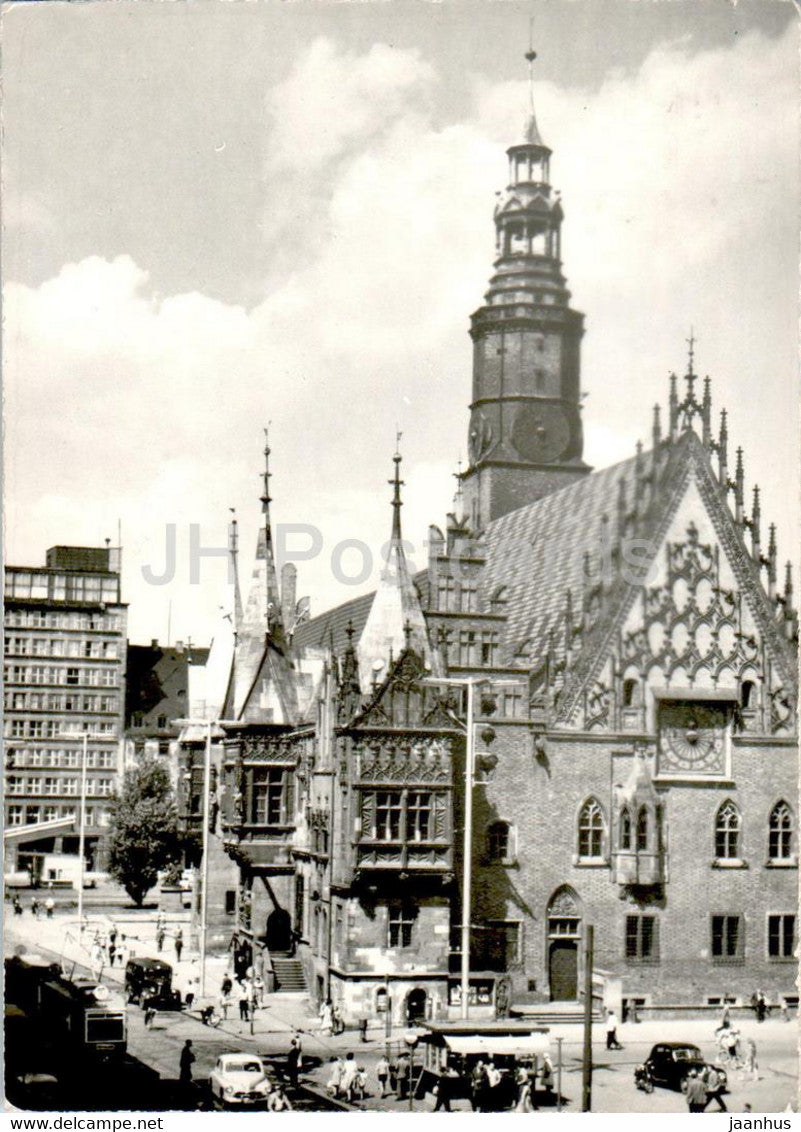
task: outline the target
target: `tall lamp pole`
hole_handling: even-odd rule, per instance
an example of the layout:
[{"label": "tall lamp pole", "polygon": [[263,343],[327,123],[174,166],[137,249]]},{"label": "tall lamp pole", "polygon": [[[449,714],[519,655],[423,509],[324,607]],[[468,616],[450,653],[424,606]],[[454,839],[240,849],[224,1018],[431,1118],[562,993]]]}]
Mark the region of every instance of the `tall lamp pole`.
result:
[{"label": "tall lamp pole", "polygon": [[209,848],[210,789],[212,732],[212,721],[207,722],[204,762],[202,853],[202,865],[200,922],[200,974],[199,991],[201,998],[205,997],[206,989],[207,914],[208,898]]},{"label": "tall lamp pole", "polygon": [[475,774],[475,685],[488,682],[486,677],[444,678],[433,677],[424,682],[436,685],[467,687],[466,734],[465,799],[464,822],[462,897],[461,942],[461,1017],[466,1020],[469,1016],[470,954],[470,938],[472,907],[472,849],[473,793]]},{"label": "tall lamp pole", "polygon": [[82,937],[83,923],[84,880],[85,868],[85,833],[87,769],[88,755],[88,733],[84,732],[82,738],[82,750],[80,788],[78,856],[79,857],[78,900],[79,941]]}]

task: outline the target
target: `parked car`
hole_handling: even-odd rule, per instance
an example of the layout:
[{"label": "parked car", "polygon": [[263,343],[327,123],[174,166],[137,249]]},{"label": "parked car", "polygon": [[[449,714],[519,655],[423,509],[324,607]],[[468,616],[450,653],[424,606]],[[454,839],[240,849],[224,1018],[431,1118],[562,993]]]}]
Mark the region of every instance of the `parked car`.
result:
[{"label": "parked car", "polygon": [[267,1075],[264,1064],[259,1057],[248,1053],[228,1053],[220,1056],[210,1074],[209,1083],[213,1098],[223,1107],[228,1106],[251,1107],[265,1102],[272,1085]]},{"label": "parked car", "polygon": [[[695,1070],[699,1073],[712,1064],[703,1057],[700,1049],[695,1044],[679,1042],[664,1042],[653,1046],[649,1056],[644,1063],[654,1084],[684,1091],[690,1071]],[[722,1078],[723,1089],[727,1088],[727,1077],[725,1071],[716,1064],[715,1068]]]},{"label": "parked car", "polygon": [[171,965],[163,960],[142,957],[129,959],[126,965],[125,978],[125,989],[128,1001],[134,1003],[142,1003],[149,1000],[153,1006],[163,1010],[178,1010],[181,1006],[181,996],[179,991],[172,989],[172,978],[173,973]]}]

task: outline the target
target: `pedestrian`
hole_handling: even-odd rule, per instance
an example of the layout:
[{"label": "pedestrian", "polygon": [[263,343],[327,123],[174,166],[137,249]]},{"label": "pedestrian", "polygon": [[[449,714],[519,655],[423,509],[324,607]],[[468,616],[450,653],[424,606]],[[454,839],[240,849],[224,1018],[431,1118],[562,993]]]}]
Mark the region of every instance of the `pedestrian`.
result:
[{"label": "pedestrian", "polygon": [[763,1023],[767,1015],[767,1004],[766,997],[763,991],[760,988],[756,993],[756,1014],[758,1022]]},{"label": "pedestrian", "polygon": [[608,1009],[605,1026],[606,1030],[606,1046],[607,1050],[619,1050],[623,1048],[617,1038],[617,1020],[615,1012],[611,1009]]},{"label": "pedestrian", "polygon": [[338,1006],[332,1005],[331,1011],[332,1023],[332,1032],[334,1035],[338,1035],[344,1032],[345,1026]]},{"label": "pedestrian", "polygon": [[48,896],[45,902],[46,916],[48,919],[52,919],[55,905],[52,895],[48,895]]},{"label": "pedestrian", "polygon": [[443,1066],[439,1076],[436,1088],[436,1103],[433,1111],[440,1111],[451,1112],[451,1102],[454,1092],[455,1081],[458,1077],[453,1068],[446,1062]]},{"label": "pedestrian", "polygon": [[354,1083],[354,1093],[357,1099],[364,1100],[366,1095],[367,1083],[367,1076],[365,1067],[362,1065],[358,1065]]},{"label": "pedestrian", "polygon": [[250,1003],[247,988],[243,987],[240,993],[239,1002],[239,1013],[240,1021],[247,1022],[250,1020]]},{"label": "pedestrian", "polygon": [[228,1011],[231,1005],[231,996],[226,994],[221,994],[219,1002],[220,1002],[220,1010],[223,1020],[227,1020],[228,1015]]},{"label": "pedestrian", "polygon": [[37,919],[39,918],[40,908],[39,902],[37,898],[33,896],[31,903],[31,909],[33,916]]},{"label": "pedestrian", "polygon": [[182,931],[179,927],[174,940],[174,947],[176,958],[176,962],[180,963],[181,959],[181,955],[183,948],[183,936]]},{"label": "pedestrian", "polygon": [[543,1063],[541,1073],[541,1082],[543,1090],[548,1093],[553,1092],[554,1084],[554,1067],[550,1055],[546,1052],[543,1056]]},{"label": "pedestrian", "polygon": [[502,1077],[500,1070],[495,1066],[494,1061],[490,1059],[486,1067],[487,1084],[489,1089],[495,1089],[500,1084]]},{"label": "pedestrian", "polygon": [[695,1069],[691,1069],[688,1076],[687,1087],[685,1095],[688,1106],[689,1113],[699,1113],[704,1111],[707,1101],[706,1087]]},{"label": "pedestrian", "polygon": [[157,1011],[156,1008],[156,1001],[153,996],[149,996],[143,1003],[144,1009],[144,1024],[146,1029],[151,1029],[155,1020]]},{"label": "pedestrian", "polygon": [[353,1052],[348,1052],[345,1060],[340,1087],[342,1093],[347,1101],[352,1101],[355,1082],[358,1067],[354,1057]]},{"label": "pedestrian", "polygon": [[322,1004],[320,1008],[319,1016],[321,1024],[321,1033],[325,1034],[329,1034],[333,1033],[333,1011],[332,1004],[330,999],[326,999]]},{"label": "pedestrian", "polygon": [[394,1094],[397,1093],[398,1085],[398,1064],[396,1058],[391,1058],[389,1062],[389,1091]]},{"label": "pedestrian", "polygon": [[397,1092],[398,1100],[403,1100],[408,1097],[411,1087],[411,1065],[410,1058],[405,1054],[401,1054],[398,1060],[397,1073]]},{"label": "pedestrian", "polygon": [[387,1085],[389,1077],[389,1073],[390,1065],[386,1055],[382,1055],[376,1067],[376,1074],[380,1089],[380,1097],[383,1098],[387,1095]]},{"label": "pedestrian", "polygon": [[713,1065],[708,1065],[704,1070],[702,1076],[706,1090],[706,1100],[705,1109],[713,1100],[717,1103],[719,1111],[724,1112],[728,1111],[722,1096],[724,1084],[722,1076]]},{"label": "pedestrian", "polygon": [[341,1057],[332,1056],[330,1060],[330,1068],[329,1079],[326,1086],[327,1092],[333,1097],[339,1097],[344,1067]]},{"label": "pedestrian", "polygon": [[755,1079],[758,1079],[758,1071],[757,1048],[754,1039],[749,1037],[747,1040],[747,1052],[745,1058],[745,1062],[744,1071]]},{"label": "pedestrian", "polygon": [[293,1038],[291,1042],[286,1061],[287,1075],[291,1084],[294,1089],[298,1088],[301,1057],[301,1050],[298,1041]]},{"label": "pedestrian", "polygon": [[517,1066],[514,1079],[517,1092],[514,1112],[532,1112],[531,1095],[531,1078],[528,1070],[522,1063]]},{"label": "pedestrian", "polygon": [[179,1080],[182,1085],[187,1086],[191,1086],[192,1082],[192,1066],[196,1059],[192,1047],[192,1039],[186,1039],[180,1054],[180,1071]]},{"label": "pedestrian", "polygon": [[165,931],[163,925],[157,925],[156,934],[156,940],[157,952],[162,952],[165,940]]},{"label": "pedestrian", "polygon": [[22,916],[23,912],[23,908],[19,896],[15,894],[12,901],[14,913],[17,916]]},{"label": "pedestrian", "polygon": [[116,924],[112,921],[110,926],[108,935],[109,943],[115,945],[117,940],[118,934],[118,930]]},{"label": "pedestrian", "polygon": [[114,941],[110,939],[108,946],[108,953],[109,965],[113,966],[116,953],[116,945]]},{"label": "pedestrian", "polygon": [[479,1058],[473,1068],[471,1075],[471,1100],[473,1111],[480,1112],[484,1111],[484,1105],[486,1100],[487,1086],[487,1078],[486,1069],[482,1058]]},{"label": "pedestrian", "polygon": [[263,979],[257,974],[252,981],[252,996],[254,1004],[257,1008],[262,1008],[263,1004],[264,990],[265,989]]},{"label": "pedestrian", "polygon": [[230,976],[227,972],[223,978],[221,986],[221,996],[229,996],[233,988],[233,984]]},{"label": "pedestrian", "polygon": [[268,1111],[292,1111],[293,1107],[281,1086],[277,1083],[269,1092],[267,1098],[267,1107]]}]

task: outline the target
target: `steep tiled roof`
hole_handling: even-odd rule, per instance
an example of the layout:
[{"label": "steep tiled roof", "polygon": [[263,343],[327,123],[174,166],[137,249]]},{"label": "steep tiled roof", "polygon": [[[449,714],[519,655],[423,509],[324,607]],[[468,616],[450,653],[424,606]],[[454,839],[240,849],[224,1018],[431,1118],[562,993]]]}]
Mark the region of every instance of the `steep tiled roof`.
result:
[{"label": "steep tiled roof", "polygon": [[[488,604],[501,589],[508,617],[504,653],[509,660],[529,641],[527,653],[532,663],[543,656],[547,648],[549,631],[562,626],[566,591],[570,589],[577,604],[585,587],[586,555],[592,556],[590,582],[598,580],[599,556],[603,556],[602,516],[606,515],[614,532],[618,497],[623,482],[629,504],[634,497],[638,457],[634,457],[588,476],[492,522],[483,537],[487,562],[482,581],[483,598]],[[641,475],[647,476],[651,467],[651,452],[640,457]],[[557,653],[563,642],[556,640]]]}]

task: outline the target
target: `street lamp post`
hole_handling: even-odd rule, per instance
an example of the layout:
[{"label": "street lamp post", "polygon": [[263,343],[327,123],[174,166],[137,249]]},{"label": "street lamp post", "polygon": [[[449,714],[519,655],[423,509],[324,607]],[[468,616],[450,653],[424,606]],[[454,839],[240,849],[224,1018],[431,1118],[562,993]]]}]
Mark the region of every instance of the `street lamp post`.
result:
[{"label": "street lamp post", "polygon": [[88,757],[88,733],[84,731],[82,739],[82,751],[80,789],[79,824],[79,835],[78,850],[79,864],[78,887],[78,905],[79,941],[82,937],[83,923],[84,876],[85,870],[85,827],[86,805],[86,777]]},{"label": "street lamp post", "polygon": [[210,792],[211,753],[212,739],[212,721],[208,721],[207,726],[204,760],[202,853],[202,865],[200,922],[200,972],[199,991],[201,998],[205,997],[206,991],[207,914],[208,904],[209,842]]},{"label": "street lamp post", "polygon": [[475,686],[487,682],[486,677],[444,678],[432,677],[425,682],[436,685],[467,687],[466,735],[465,798],[464,823],[461,940],[461,1017],[466,1020],[469,1015],[470,937],[472,906],[471,894],[472,884],[472,848],[473,792],[475,773]]}]

